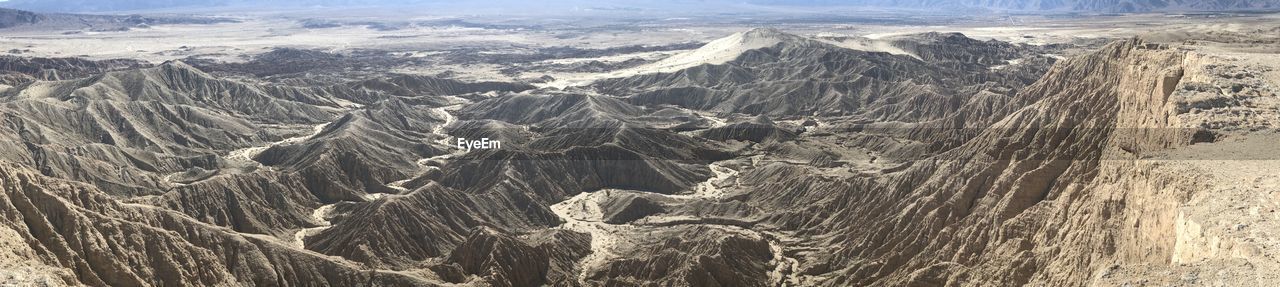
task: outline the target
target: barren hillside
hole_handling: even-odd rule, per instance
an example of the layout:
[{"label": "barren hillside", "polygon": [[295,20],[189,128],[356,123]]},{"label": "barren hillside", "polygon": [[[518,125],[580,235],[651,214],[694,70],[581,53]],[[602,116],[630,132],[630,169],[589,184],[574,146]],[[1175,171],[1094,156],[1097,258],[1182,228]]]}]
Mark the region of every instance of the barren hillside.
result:
[{"label": "barren hillside", "polygon": [[[1047,286],[1266,286],[1280,284],[1278,225],[1280,70],[1274,15],[1264,14],[1130,18],[1040,19],[1035,29],[973,26],[970,18],[855,26],[843,19],[764,20],[739,18],[638,20],[594,26],[543,19],[481,24],[441,19],[369,22],[242,16],[233,22],[139,24],[113,16],[92,16],[132,28],[106,32],[78,26],[40,26],[49,18],[81,16],[0,12],[18,28],[0,31],[15,49],[0,62],[0,285],[178,286]],[[126,59],[63,55],[126,46]],[[137,39],[175,41],[134,48]],[[1185,6],[1253,3],[1176,3]],[[1025,20],[1002,14],[1000,22]],[[79,29],[50,37],[57,29]]]}]

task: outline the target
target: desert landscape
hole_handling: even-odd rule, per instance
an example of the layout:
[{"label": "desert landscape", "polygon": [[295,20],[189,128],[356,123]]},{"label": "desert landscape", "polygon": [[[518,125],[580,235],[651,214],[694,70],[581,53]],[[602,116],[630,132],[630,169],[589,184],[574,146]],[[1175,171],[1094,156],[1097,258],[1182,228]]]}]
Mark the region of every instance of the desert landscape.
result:
[{"label": "desert landscape", "polygon": [[1,3],[0,40],[0,286],[1280,286],[1280,9],[1280,1],[859,1],[853,4],[828,1],[589,1],[437,3],[433,1],[136,1],[10,0]]}]

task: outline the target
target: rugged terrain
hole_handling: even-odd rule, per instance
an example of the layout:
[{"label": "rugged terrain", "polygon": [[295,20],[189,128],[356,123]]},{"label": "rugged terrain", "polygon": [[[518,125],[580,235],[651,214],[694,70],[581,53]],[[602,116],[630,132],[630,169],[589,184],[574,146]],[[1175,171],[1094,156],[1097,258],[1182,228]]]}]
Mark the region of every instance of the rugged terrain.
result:
[{"label": "rugged terrain", "polygon": [[[1277,285],[1277,202],[1280,113],[1280,49],[1269,17],[1242,16],[1208,24],[1188,24],[1150,33],[1046,43],[1017,42],[956,32],[896,30],[873,34],[798,33],[787,29],[738,27],[715,38],[605,47],[529,46],[425,51],[401,47],[322,49],[281,45],[228,56],[237,46],[193,46],[132,59],[48,57],[69,45],[0,57],[0,215],[0,284],[126,286],[172,285],[765,286]],[[23,41],[46,41],[29,33],[50,15],[4,11]],[[451,29],[423,22],[385,31],[387,39]],[[456,147],[457,138],[500,140],[502,148],[466,150]],[[476,26],[470,33],[512,33],[532,26]],[[213,22],[165,24],[214,30],[240,24]],[[308,20],[296,29],[346,31],[328,25]],[[574,28],[548,28],[547,33],[588,33]],[[161,33],[172,27],[109,33]]]}]

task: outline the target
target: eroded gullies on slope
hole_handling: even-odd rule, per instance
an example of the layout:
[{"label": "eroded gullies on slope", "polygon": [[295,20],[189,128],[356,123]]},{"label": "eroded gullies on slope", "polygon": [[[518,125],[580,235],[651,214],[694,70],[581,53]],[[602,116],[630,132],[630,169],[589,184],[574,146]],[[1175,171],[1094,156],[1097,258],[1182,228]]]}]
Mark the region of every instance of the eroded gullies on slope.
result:
[{"label": "eroded gullies on slope", "polygon": [[[753,250],[744,262],[755,262],[755,267],[729,272],[743,272],[743,277],[775,282],[809,282],[799,279],[800,259],[787,255],[797,242],[780,232],[762,233],[756,223],[761,212],[741,203],[722,202],[739,183],[740,170],[775,164],[809,166],[835,177],[861,172],[877,172],[887,167],[888,160],[875,160],[869,151],[846,151],[841,146],[822,143],[798,143],[793,141],[796,131],[809,130],[816,133],[839,133],[822,129],[838,125],[827,119],[811,116],[779,123],[750,117],[725,118],[723,111],[738,113],[755,111],[731,107],[719,112],[705,111],[699,106],[676,107],[688,110],[699,117],[711,120],[710,124],[687,132],[687,136],[698,137],[708,136],[716,140],[739,142],[736,146],[751,146],[750,152],[762,154],[727,162],[716,162],[705,166],[707,173],[706,180],[690,185],[688,190],[668,196],[652,193],[607,189],[582,193],[550,206],[549,210],[566,221],[560,228],[591,234],[591,253],[581,259],[577,279],[586,282],[608,282],[603,276],[617,271],[617,262],[636,260],[637,249],[656,244],[671,234],[693,231],[720,234],[703,238],[685,238],[680,244],[692,249],[679,251],[673,256],[692,256],[709,251],[696,246],[708,244]],[[582,123],[584,119],[598,119],[599,115],[586,117],[569,113],[574,121],[564,121],[555,114],[524,118],[522,123],[526,129],[535,123],[527,120]],[[640,201],[616,203],[615,195],[630,195],[639,198],[651,197],[665,212],[646,211]],[[453,114],[441,107],[430,111],[438,118],[443,115],[444,123],[436,125],[429,133],[439,136],[452,124]],[[447,165],[458,153],[431,156],[419,161],[436,162],[433,166]],[[329,227],[321,226],[301,230],[295,236],[302,238],[315,235]],[[402,179],[386,185],[402,193],[411,191],[403,186],[411,180]],[[593,100],[584,112],[609,106]],[[615,112],[608,116],[628,121],[629,112]],[[644,263],[651,268],[665,263]],[[804,126],[806,121],[813,121],[812,129]],[[703,270],[710,272],[727,272],[723,270]],[[672,159],[656,158],[662,162]]]},{"label": "eroded gullies on slope", "polygon": [[[32,163],[18,178],[58,177],[93,184],[94,188],[21,189],[6,193],[27,224],[12,225],[5,237],[72,239],[79,234],[147,234],[175,250],[213,250],[172,253],[173,262],[208,262],[209,281],[183,273],[181,283],[217,283],[233,276],[251,284],[304,280],[299,274],[324,274],[330,283],[443,284],[605,285],[650,282],[657,285],[804,286],[808,285],[1035,284],[1046,282],[1132,283],[1145,277],[1208,280],[1260,286],[1246,276],[1276,269],[1270,259],[1274,197],[1269,163],[1187,159],[1196,156],[1269,153],[1263,133],[1275,129],[1275,71],[1264,67],[1265,57],[1211,66],[1220,59],[1174,61],[1178,48],[1126,40],[1083,58],[1073,52],[1098,46],[1025,46],[949,33],[902,33],[881,37],[801,36],[774,29],[743,30],[699,48],[678,46],[617,49],[619,58],[648,55],[639,61],[610,58],[604,50],[570,52],[604,64],[581,67],[585,78],[538,79],[543,89],[520,83],[476,83],[416,75],[381,75],[378,69],[349,69],[395,60],[398,53],[278,50],[238,63],[199,63],[213,74],[176,62],[134,73],[117,73],[72,95],[61,81],[5,86],[7,129],[30,145],[17,145],[15,161]],[[528,47],[413,53],[412,65],[430,66],[432,54],[484,63],[451,76],[529,77],[536,65],[485,74],[505,58],[556,65]],[[1168,155],[1107,129],[1109,123],[1160,123],[1173,117],[1196,134]],[[52,240],[39,243],[76,252],[71,258],[110,258],[102,250],[155,250],[123,240],[101,240],[109,249],[77,249]],[[1060,119],[1091,124],[1062,146],[1035,130]],[[466,152],[452,147],[454,136],[500,135],[503,149]],[[1079,160],[1064,165],[1021,160],[989,165],[986,156],[1045,154]],[[244,85],[219,78],[290,61],[301,65],[263,71],[262,84]],[[83,284],[130,285],[132,281],[103,272],[77,279]],[[34,214],[62,214],[76,229],[42,227]],[[1199,193],[1183,193],[1190,173],[1214,176]],[[156,87],[137,97],[124,97],[131,86]],[[130,198],[124,206],[111,205],[104,194]],[[85,219],[120,218],[119,224],[95,225]],[[1187,275],[1212,269],[1229,271],[1222,275]],[[70,123],[86,123],[85,132],[71,132]],[[1083,260],[1092,250],[1118,250]],[[1167,108],[1146,100],[1172,98]],[[1129,164],[1130,157],[1156,162]],[[44,204],[22,204],[25,197]]]}]

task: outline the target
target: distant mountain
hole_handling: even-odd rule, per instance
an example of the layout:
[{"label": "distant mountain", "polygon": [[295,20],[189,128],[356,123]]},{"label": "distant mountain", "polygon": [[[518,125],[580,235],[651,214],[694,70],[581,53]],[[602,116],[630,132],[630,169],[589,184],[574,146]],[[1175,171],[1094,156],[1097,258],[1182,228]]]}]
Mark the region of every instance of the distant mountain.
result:
[{"label": "distant mountain", "polygon": [[763,5],[808,6],[861,6],[924,9],[976,8],[981,9],[1017,11],[1076,12],[1141,12],[1164,11],[1214,11],[1280,8],[1280,1],[1274,0],[967,0],[955,1],[933,0],[870,0],[848,1],[822,0],[758,0],[751,3]]},{"label": "distant mountain", "polygon": [[93,12],[139,10],[184,7],[214,7],[230,4],[231,0],[106,0],[102,1],[84,0],[54,0],[50,1],[40,0],[14,0],[0,3],[0,6],[18,9],[45,12]]},{"label": "distant mountain", "polygon": [[230,19],[215,17],[191,16],[153,16],[131,15],[103,15],[35,12],[12,9],[0,8],[0,29],[10,30],[17,29],[85,29],[93,31],[117,31],[153,25],[174,24],[213,24],[235,21]]},{"label": "distant mountain", "polygon": [[0,8],[0,28],[6,28],[15,26],[33,24],[44,20],[45,16],[30,12],[18,10]]},{"label": "distant mountain", "polygon": [[176,9],[196,9],[261,7],[297,8],[320,7],[390,6],[420,5],[445,7],[470,11],[519,11],[526,7],[548,12],[567,11],[584,9],[598,11],[624,10],[629,11],[649,9],[687,12],[691,9],[709,12],[722,12],[733,7],[754,6],[850,6],[954,11],[959,8],[984,9],[1002,11],[1077,12],[1100,12],[1207,11],[1267,9],[1280,9],[1280,0],[962,0],[958,1],[936,0],[858,0],[848,1],[826,0],[750,0],[746,1],[714,0],[693,1],[667,0],[636,3],[632,1],[610,0],[591,1],[579,0],[558,0],[538,3],[532,6],[528,2],[506,0],[488,1],[394,0],[286,0],[278,1],[220,0],[13,0],[0,3],[0,7],[4,7],[43,12],[101,12]]},{"label": "distant mountain", "polygon": [[231,0],[103,0],[99,1],[91,0],[13,0],[5,2],[0,2],[0,6],[18,9],[45,12],[99,12],[151,10],[185,8],[198,9],[232,7],[257,7],[261,6],[282,7],[337,6],[401,5],[423,4],[440,1],[426,0],[291,0],[269,1]]},{"label": "distant mountain", "polygon": [[[967,0],[967,5],[973,7],[1008,10],[1047,11],[1079,11],[1102,12],[1138,12],[1161,11],[1213,11],[1280,8],[1280,1],[1272,0],[1206,0],[1202,1],[1186,0]],[[933,2],[926,0],[922,2]]]},{"label": "distant mountain", "polygon": [[1098,12],[1138,12],[1161,11],[1209,11],[1280,8],[1280,1],[1274,0],[967,0],[955,1],[933,0],[870,0],[848,1],[822,0],[757,0],[750,3],[765,5],[806,6],[858,6],[889,7],[921,9],[968,8],[1021,11],[1061,11]]}]

